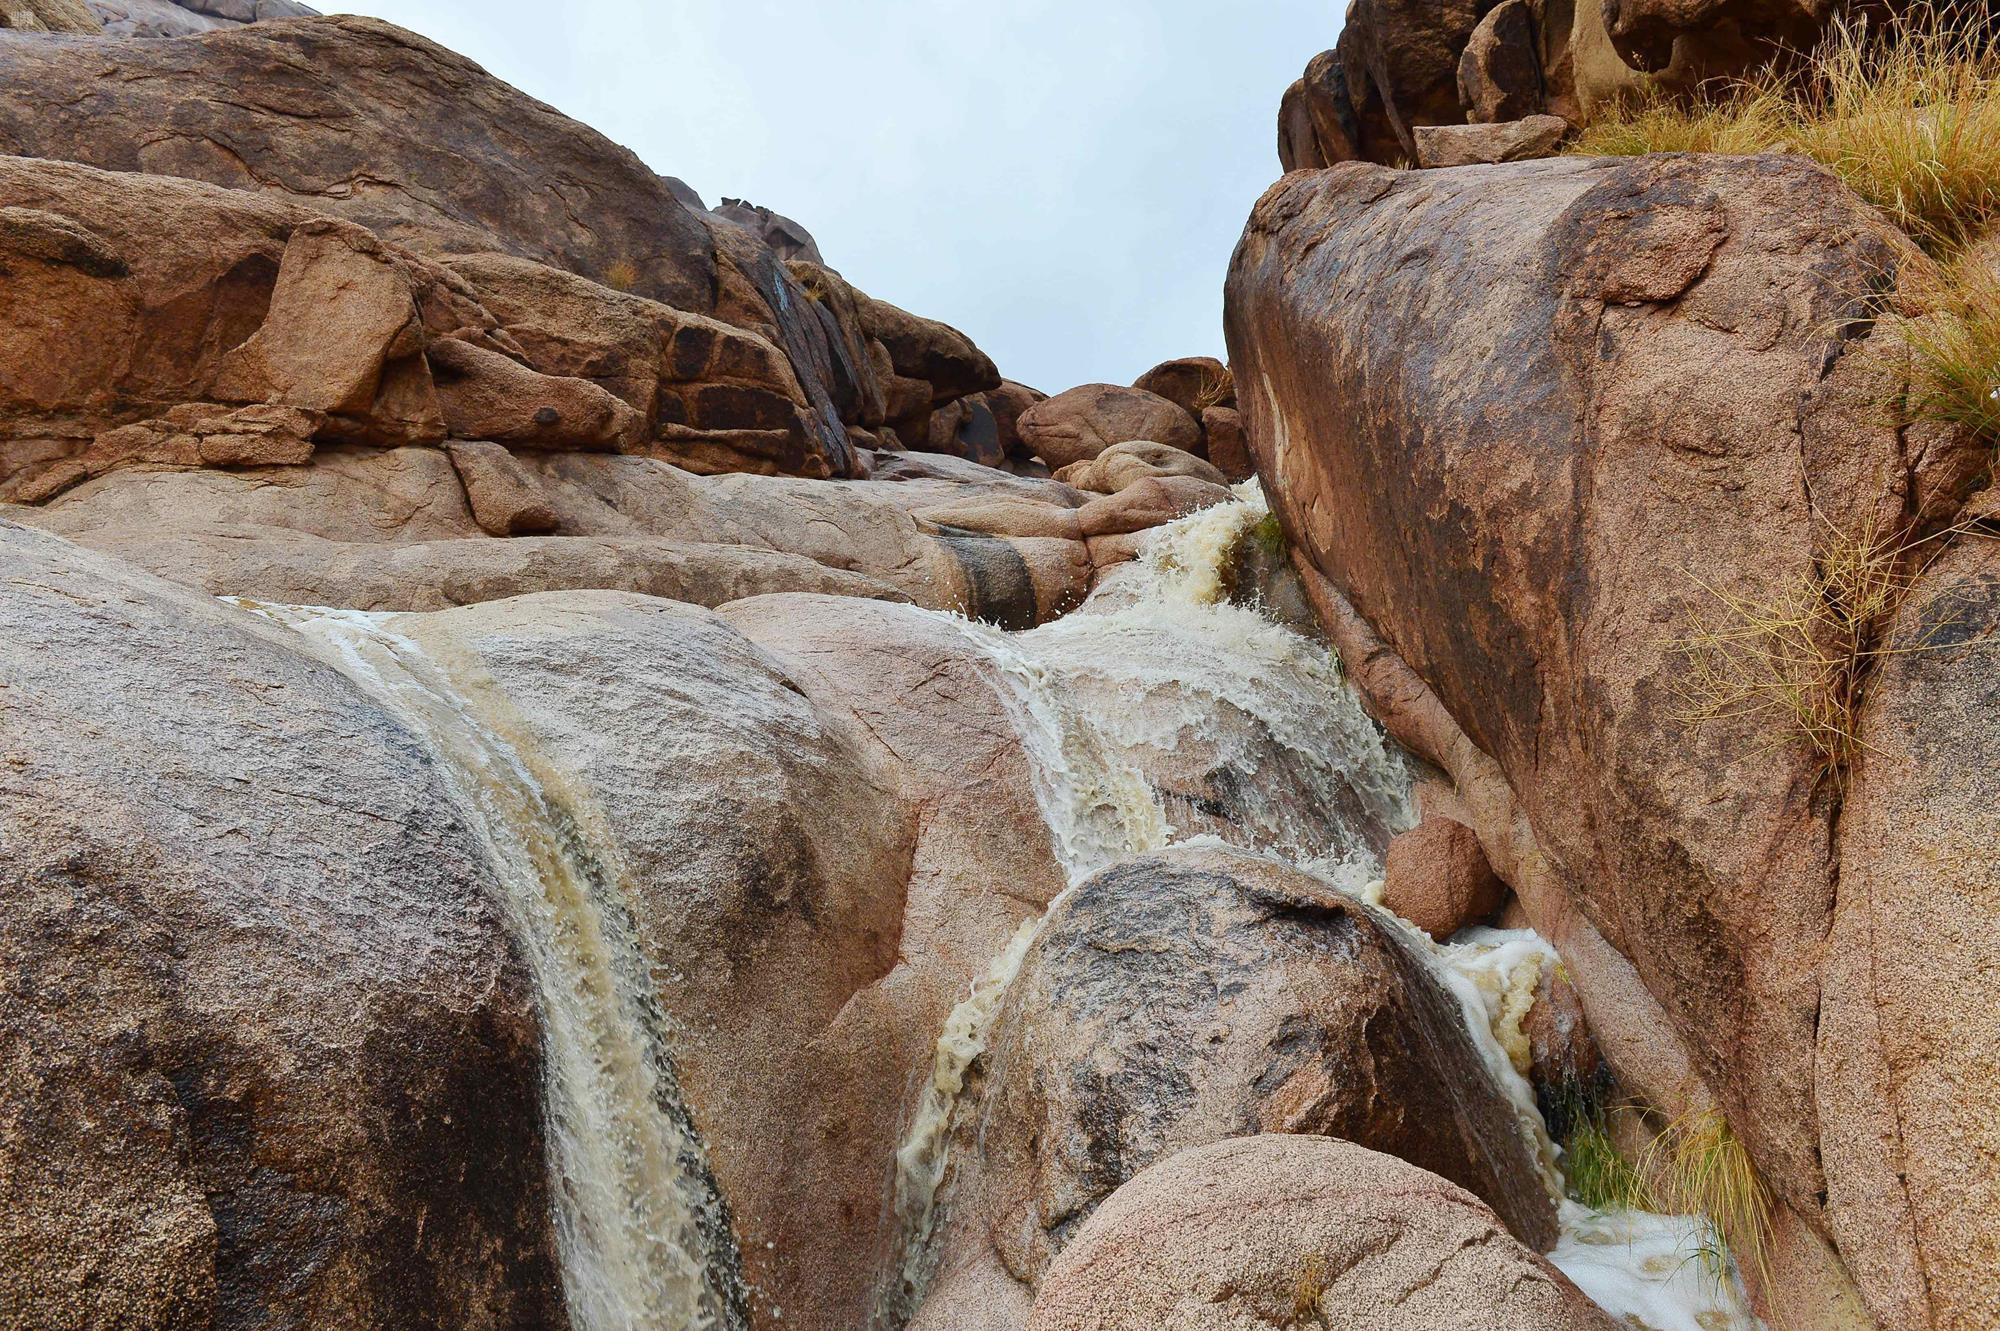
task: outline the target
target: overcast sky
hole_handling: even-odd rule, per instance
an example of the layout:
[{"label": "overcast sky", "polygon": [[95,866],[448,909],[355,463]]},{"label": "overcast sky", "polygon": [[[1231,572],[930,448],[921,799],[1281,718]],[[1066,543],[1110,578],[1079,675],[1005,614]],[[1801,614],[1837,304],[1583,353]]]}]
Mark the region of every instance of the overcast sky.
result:
[{"label": "overcast sky", "polygon": [[870,293],[965,330],[993,356],[1004,374],[1052,392],[1089,380],[1127,382],[1155,362],[1181,354],[1222,354],[1221,290],[1229,255],[1255,197],[1278,175],[1274,118],[1283,89],[1338,32],[1339,0],[693,0],[321,0],[322,10],[371,14],[419,31],[631,148],[659,172],[684,178],[713,206],[722,196],[745,197],[793,217],[813,232],[829,263]]}]

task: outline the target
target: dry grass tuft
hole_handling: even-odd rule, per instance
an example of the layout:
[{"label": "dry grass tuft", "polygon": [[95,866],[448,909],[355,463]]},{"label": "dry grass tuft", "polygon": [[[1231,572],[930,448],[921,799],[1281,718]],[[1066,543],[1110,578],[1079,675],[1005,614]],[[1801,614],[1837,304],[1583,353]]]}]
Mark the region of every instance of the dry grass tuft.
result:
[{"label": "dry grass tuft", "polygon": [[1234,388],[1228,375],[1207,371],[1203,375],[1192,401],[1193,414],[1198,417],[1208,408],[1222,406],[1233,398]]},{"label": "dry grass tuft", "polygon": [[1794,62],[1706,92],[1700,100],[1642,105],[1608,115],[1579,134],[1570,151],[1596,156],[1675,151],[1738,153],[1796,151],[1819,161],[1936,255],[1948,255],[2000,218],[2000,28],[1982,6],[1921,6],[1874,28],[1862,20],[1836,19],[1819,46]]},{"label": "dry grass tuft", "polygon": [[[1769,735],[1768,750],[1802,741],[1818,759],[1824,773],[1840,781],[1859,752],[1858,717],[1861,693],[1871,662],[1891,650],[1881,644],[1889,618],[1906,593],[1953,538],[1970,528],[1958,526],[1915,541],[1872,525],[1859,532],[1843,532],[1821,517],[1827,533],[1821,554],[1810,569],[1760,599],[1696,580],[1713,601],[1712,611],[1675,643],[1687,665],[1677,684],[1682,720],[1692,727],[1746,720],[1761,723]],[[1924,650],[1920,642],[1892,650]]]},{"label": "dry grass tuft", "polygon": [[1944,265],[1931,265],[1905,275],[1899,295],[1898,331],[1913,359],[1912,383],[1902,408],[1907,415],[1946,421],[1966,428],[1990,442],[2000,443],[2000,273],[1983,254],[1966,254]]},{"label": "dry grass tuft", "polygon": [[604,273],[604,285],[622,292],[630,292],[639,284],[640,273],[636,265],[628,259],[617,259],[608,265]]},{"label": "dry grass tuft", "polygon": [[1325,1260],[1317,1255],[1311,1255],[1304,1260],[1296,1280],[1291,1325],[1303,1326],[1309,1323],[1325,1328],[1329,1325],[1322,1304],[1327,1288],[1327,1269]]},{"label": "dry grass tuft", "polygon": [[1696,1253],[1717,1280],[1727,1276],[1730,1258],[1761,1287],[1769,1287],[1772,1238],[1771,1198],[1755,1171],[1747,1152],[1721,1115],[1713,1110],[1687,1115],[1670,1122],[1645,1151],[1636,1166],[1657,1209],[1665,1213],[1706,1216],[1719,1244]]}]

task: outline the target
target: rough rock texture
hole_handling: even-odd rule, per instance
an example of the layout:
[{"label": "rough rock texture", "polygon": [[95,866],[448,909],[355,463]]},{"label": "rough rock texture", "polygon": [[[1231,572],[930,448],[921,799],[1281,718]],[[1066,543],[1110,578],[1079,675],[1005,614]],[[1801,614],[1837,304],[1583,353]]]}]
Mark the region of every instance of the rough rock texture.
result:
[{"label": "rough rock texture", "polygon": [[836,1024],[849,1002],[895,964],[916,829],[914,808],[901,801],[896,760],[844,711],[817,706],[779,662],[718,616],[692,607],[627,594],[568,594],[517,599],[391,622],[450,672],[461,692],[545,766],[617,881],[674,1037],[675,1074],[731,1214],[759,1326],[778,1307],[786,1325],[859,1325],[858,1307],[882,1258],[880,1183],[907,1074],[929,1037],[925,1021]]},{"label": "rough rock texture", "polygon": [[1864,749],[1839,827],[1840,878],[1819,1032],[1815,1089],[1833,1233],[1884,1327],[1927,1326],[1966,1331],[2000,1322],[2000,1116],[2000,1032],[1996,1032],[1996,987],[2000,981],[2000,862],[1993,839],[1994,773],[2000,770],[2000,672],[2000,546],[1991,537],[1970,539],[1936,560],[1915,586],[1886,637],[1882,671],[1869,683],[1860,736]]},{"label": "rough rock texture", "polygon": [[[861,296],[866,339],[852,346],[838,320],[813,300],[761,234],[703,212],[686,185],[653,173],[632,154],[420,37],[371,19],[338,17],[242,27],[174,41],[14,42],[0,50],[0,151],[162,176],[189,177],[335,212],[406,249],[435,257],[496,253],[534,261],[696,317],[710,316],[763,338],[788,362],[784,385],[764,366],[749,371],[753,385],[793,399],[772,421],[769,395],[745,395],[741,355],[728,359],[736,373],[707,374],[697,342],[677,337],[659,378],[705,388],[696,413],[656,423],[737,434],[707,458],[668,427],[687,460],[722,471],[740,454],[764,459],[755,469],[847,476],[855,467],[845,431],[901,419],[924,425],[931,408],[1001,384],[989,360],[956,331]],[[885,416],[884,379],[904,396]]]},{"label": "rough rock texture", "polygon": [[1262,1331],[1273,1326],[1354,1326],[1379,1331],[1608,1331],[1615,1325],[1545,1261],[1514,1239],[1476,1197],[1424,1170],[1350,1142],[1307,1136],[1259,1135],[1215,1143],[1174,1155],[1121,1186],[1080,1229],[1046,1277],[1028,1324],[1029,1331]]},{"label": "rough rock texture", "polygon": [[1104,1198],[1139,1171],[1177,1151],[1247,1132],[1285,1132],[1345,1137],[1457,1180],[1495,1205],[1526,1243],[1545,1249],[1555,1236],[1551,1204],[1511,1111],[1487,1078],[1454,1002],[1394,934],[1349,897],[1289,866],[1234,850],[1181,849],[1112,866],[1081,885],[1046,921],[1004,1003],[985,1075],[993,1089],[978,1119],[957,1128],[965,1161],[947,1199],[938,1274],[913,1327],[1006,1327],[1008,1320],[979,1310],[1003,1278],[1032,1289]]},{"label": "rough rock texture", "polygon": [[1197,418],[1208,406],[1232,406],[1235,402],[1234,383],[1227,366],[1212,357],[1186,357],[1164,362],[1147,371],[1134,381],[1133,387],[1166,398]]},{"label": "rough rock texture", "polygon": [[[1424,4],[1411,0],[1358,0],[1349,9],[1336,49],[1313,58],[1301,79],[1286,88],[1279,106],[1279,156],[1285,172],[1359,160],[1399,166],[1419,159],[1419,128],[1507,122],[1546,112],[1583,124],[1602,107],[1649,95],[1699,95],[1704,83],[1732,78],[1812,46],[1829,20],[1847,7],[1828,0],[1470,0]],[[1878,15],[1906,7],[1895,2],[1861,7]]]},{"label": "rough rock texture", "polygon": [[[1880,405],[1894,392],[1894,352],[1853,320],[1912,250],[1830,177],[1798,160],[1667,158],[1623,163],[1570,160],[1401,176],[1358,165],[1288,178],[1261,200],[1231,269],[1227,331],[1259,467],[1290,537],[1327,586],[1319,601],[1343,655],[1398,736],[1451,772],[1477,810],[1467,818],[1539,929],[1557,943],[1620,1079],[1665,1107],[1717,1099],[1782,1206],[1804,1222],[1800,1240],[1862,1252],[1822,1211],[1826,1101],[1852,1096],[1846,1127],[1894,1131],[1898,1108],[1859,1074],[1832,1070],[1817,1035],[1827,999],[1860,944],[1835,926],[1836,789],[1808,753],[1749,717],[1688,734],[1675,697],[1688,663],[1672,639],[1715,606],[1702,585],[1767,596],[1801,578],[1827,535],[1951,516],[1991,457],[1959,437],[1897,426]],[[1952,1243],[1925,1214],[1890,1204],[1857,1224],[1879,1235],[1913,1222],[1921,1242]],[[1892,1327],[1900,1290],[1858,1259],[1851,1269],[1877,1315]],[[1777,1271],[1779,1302],[1841,1276]],[[1989,1273],[1940,1298],[1992,1298]],[[1647,1032],[1658,1021],[1678,1035],[1679,1052]]]},{"label": "rough rock texture", "polygon": [[1535,115],[1498,124],[1473,124],[1450,126],[1420,127],[1415,130],[1417,165],[1429,169],[1517,161],[1552,155],[1570,125],[1558,116]]},{"label": "rough rock texture", "polygon": [[1143,390],[1104,384],[1078,386],[1037,404],[1022,414],[1017,425],[1024,444],[1053,469],[1092,459],[1112,445],[1132,440],[1147,440],[1194,453],[1200,448],[1200,426],[1189,412],[1167,399]]},{"label": "rough rock texture", "polygon": [[1169,446],[1144,440],[1136,440],[1112,445],[1094,458],[1062,468],[1056,478],[1081,489],[1112,495],[1148,477],[1181,476],[1198,478],[1214,484],[1224,484],[1224,473],[1203,459]]},{"label": "rough rock texture", "polygon": [[1391,842],[1385,865],[1383,904],[1439,941],[1494,914],[1504,903],[1508,888],[1495,874],[1473,830],[1448,818],[1433,815]]},{"label": "rough rock texture", "polygon": [[180,37],[267,20],[317,16],[318,11],[292,0],[88,0],[89,9],[102,21],[104,33],[112,36],[152,38]]},{"label": "rough rock texture", "polygon": [[83,0],[0,0],[0,30],[48,33],[95,34],[103,30],[100,20]]},{"label": "rough rock texture", "polygon": [[1459,99],[1470,121],[1490,123],[1513,120],[1540,113],[1547,103],[1540,52],[1537,6],[1529,0],[1505,0],[1483,16],[1461,55],[1458,76]]},{"label": "rough rock texture", "polygon": [[0,925],[0,1319],[15,1327],[545,1327],[566,1322],[554,1253],[542,1127],[539,1033],[530,986],[501,926],[490,872],[413,736],[334,671],[301,653],[288,632],[44,535],[1,522],[0,824],[6,909]]}]

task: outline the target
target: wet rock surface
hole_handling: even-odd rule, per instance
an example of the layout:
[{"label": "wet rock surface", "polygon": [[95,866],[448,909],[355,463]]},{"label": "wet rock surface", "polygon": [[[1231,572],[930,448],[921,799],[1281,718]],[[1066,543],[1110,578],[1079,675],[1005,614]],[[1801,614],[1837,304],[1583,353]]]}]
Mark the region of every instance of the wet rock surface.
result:
[{"label": "wet rock surface", "polygon": [[1082,884],[1051,913],[1009,991],[989,1056],[990,1097],[976,1121],[961,1125],[966,1161],[946,1200],[939,1270],[915,1326],[1006,1325],[1004,1317],[982,1323],[977,1311],[1001,1276],[1033,1289],[1107,1196],[1140,1171],[1177,1151],[1248,1133],[1280,1132],[1344,1138],[1411,1162],[1484,1196],[1533,1249],[1553,1245],[1555,1227],[1549,1198],[1512,1113],[1488,1081],[1457,1005],[1395,933],[1355,900],[1290,866],[1235,850],[1178,849],[1112,866]]},{"label": "wet rock surface", "polygon": [[493,902],[491,879],[433,764],[403,725],[281,630],[43,534],[0,523],[7,595],[0,599],[0,817],[7,912],[0,924],[0,1062],[7,1070],[0,1102],[0,1305],[13,1326],[541,1326],[565,1321],[544,1157],[539,1026],[533,994]]},{"label": "wet rock surface", "polygon": [[1049,1270],[1028,1325],[1031,1331],[1234,1331],[1320,1322],[1416,1331],[1503,1326],[1552,1331],[1609,1331],[1615,1324],[1542,1259],[1507,1233],[1492,1212],[1467,1192],[1394,1158],[1348,1142],[1313,1136],[1260,1135],[1175,1153],[1120,1187],[1078,1230],[1074,1242]]}]

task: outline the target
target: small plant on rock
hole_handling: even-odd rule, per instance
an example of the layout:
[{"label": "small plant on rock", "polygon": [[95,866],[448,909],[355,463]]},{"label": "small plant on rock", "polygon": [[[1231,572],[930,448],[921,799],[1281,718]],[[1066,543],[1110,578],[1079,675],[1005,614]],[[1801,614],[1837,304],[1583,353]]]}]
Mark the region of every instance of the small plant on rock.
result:
[{"label": "small plant on rock", "polygon": [[1859,749],[1858,724],[1860,696],[1871,661],[1886,650],[1880,642],[1892,611],[1957,528],[1915,542],[1872,525],[1859,532],[1844,532],[1822,518],[1827,531],[1822,550],[1809,569],[1764,596],[1745,594],[1697,579],[1713,605],[1676,644],[1687,662],[1678,687],[1683,720],[1693,727],[1746,720],[1764,726],[1770,748],[1803,741],[1828,774],[1841,781]]},{"label": "small plant on rock", "polygon": [[1911,385],[1902,408],[1908,416],[1946,421],[1967,428],[1990,443],[2000,445],[2000,268],[2000,254],[1990,261],[1983,254],[1967,254],[1946,265],[1936,265],[1905,275],[1896,326],[1913,359]]},{"label": "small plant on rock", "polygon": [[1295,1284],[1291,1326],[1317,1325],[1322,1328],[1330,1327],[1321,1304],[1327,1289],[1327,1267],[1323,1258],[1315,1254],[1304,1258]]},{"label": "small plant on rock", "polygon": [[1772,1233],[1771,1200],[1745,1149],[1720,1113],[1710,1108],[1674,1119],[1647,1147],[1637,1166],[1658,1209],[1669,1213],[1706,1216],[1716,1239],[1695,1254],[1718,1280],[1726,1277],[1731,1256],[1741,1270],[1754,1274],[1760,1286],[1769,1287]]}]

